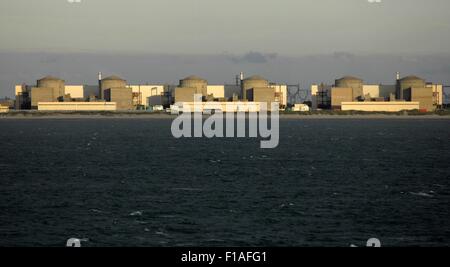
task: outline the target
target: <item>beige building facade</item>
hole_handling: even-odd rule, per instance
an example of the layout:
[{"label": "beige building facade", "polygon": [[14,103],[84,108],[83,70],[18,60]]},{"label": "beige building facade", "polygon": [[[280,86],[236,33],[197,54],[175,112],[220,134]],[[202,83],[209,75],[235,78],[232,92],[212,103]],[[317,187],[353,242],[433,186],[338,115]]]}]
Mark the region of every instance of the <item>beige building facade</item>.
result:
[{"label": "beige building facade", "polygon": [[191,112],[198,112],[203,113],[211,111],[227,113],[246,112],[260,112],[268,110],[269,111],[276,111],[279,109],[278,104],[276,110],[272,110],[271,106],[265,106],[258,102],[181,102],[171,106],[171,109],[174,110],[187,113]]},{"label": "beige building facade", "polygon": [[288,86],[283,84],[270,84],[269,87],[275,90],[275,101],[280,103],[280,106],[283,107],[287,107],[288,103]]},{"label": "beige building facade", "polygon": [[342,102],[341,107],[343,111],[353,111],[376,112],[396,112],[412,110],[417,110],[421,107],[419,102]]},{"label": "beige building facade", "polygon": [[[163,85],[129,85],[128,87],[132,89],[134,103],[132,104],[137,105],[143,106],[146,108],[156,102],[158,102],[158,103],[162,102],[161,98],[164,94],[165,90],[165,86]],[[158,99],[157,101],[155,100]]]},{"label": "beige building facade", "polygon": [[342,102],[349,102],[353,101],[354,98],[353,93],[353,88],[352,88],[333,87],[331,91],[331,105],[332,109],[341,109]]},{"label": "beige building facade", "polygon": [[408,89],[408,93],[412,102],[419,102],[420,104],[419,110],[420,109],[426,111],[434,111],[436,108],[433,98],[433,93],[432,88],[428,87],[429,88],[413,88],[415,87]]},{"label": "beige building facade", "polygon": [[131,110],[133,109],[132,96],[132,89],[130,88],[125,87],[123,88],[113,88],[107,89],[103,91],[104,97],[104,99],[108,102],[115,102],[117,107],[117,110]]},{"label": "beige building facade", "polygon": [[4,106],[0,105],[0,113],[5,113],[9,112],[9,107]]},{"label": "beige building facade", "polygon": [[266,105],[271,105],[271,103],[275,102],[275,93],[274,88],[266,87],[256,87],[251,89],[247,90],[247,99],[252,102],[263,102],[268,104]]},{"label": "beige building facade", "polygon": [[38,105],[38,110],[41,111],[116,111],[117,107],[115,102],[40,102]]},{"label": "beige building facade", "polygon": [[85,97],[84,93],[84,89],[85,90],[83,85],[66,85],[64,91],[65,95],[70,95],[71,98],[83,99]]},{"label": "beige building facade", "polygon": [[225,97],[225,85],[208,85],[207,88],[207,95],[213,95],[214,98],[219,99],[224,99]]}]

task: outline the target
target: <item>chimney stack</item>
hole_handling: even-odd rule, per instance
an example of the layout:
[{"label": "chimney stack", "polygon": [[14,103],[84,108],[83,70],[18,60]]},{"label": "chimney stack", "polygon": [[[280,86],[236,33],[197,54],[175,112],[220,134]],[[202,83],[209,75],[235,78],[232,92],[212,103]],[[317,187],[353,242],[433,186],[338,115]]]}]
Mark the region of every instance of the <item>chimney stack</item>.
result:
[{"label": "chimney stack", "polygon": [[101,89],[102,85],[101,86],[102,78],[102,72],[99,72],[98,75],[98,87],[99,85],[98,99],[101,99],[102,97],[102,87]]}]

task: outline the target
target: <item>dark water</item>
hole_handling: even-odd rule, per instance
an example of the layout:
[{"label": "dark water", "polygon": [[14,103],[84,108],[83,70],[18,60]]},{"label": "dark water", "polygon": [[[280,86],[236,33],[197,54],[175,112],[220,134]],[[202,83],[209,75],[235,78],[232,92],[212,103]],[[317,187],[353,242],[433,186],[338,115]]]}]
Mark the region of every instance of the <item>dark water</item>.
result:
[{"label": "dark water", "polygon": [[364,245],[368,238],[377,237],[387,246],[450,246],[450,120],[434,120],[281,120],[281,145],[275,150],[260,150],[258,139],[174,139],[170,132],[171,120],[93,119],[86,120],[0,120],[0,246],[64,246],[67,239],[73,237],[89,239],[83,246],[335,246]]}]

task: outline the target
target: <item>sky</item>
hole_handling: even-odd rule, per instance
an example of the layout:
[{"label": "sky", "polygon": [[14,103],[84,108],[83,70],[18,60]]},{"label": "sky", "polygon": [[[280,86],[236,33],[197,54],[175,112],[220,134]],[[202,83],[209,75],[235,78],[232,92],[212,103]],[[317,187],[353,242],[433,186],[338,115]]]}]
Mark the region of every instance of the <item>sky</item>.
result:
[{"label": "sky", "polygon": [[450,0],[383,0],[379,3],[367,0],[102,0],[82,0],[78,3],[69,3],[74,0],[0,0],[0,51],[81,52],[172,53],[202,54],[233,53],[244,53],[250,50],[287,55],[299,55],[323,53],[331,53],[339,51],[393,53],[404,52],[450,52]]},{"label": "sky", "polygon": [[[54,74],[72,82],[95,83],[95,72],[102,71],[107,73],[132,76],[136,81],[173,82],[185,75],[196,74],[211,79],[213,83],[232,82],[235,74],[241,71],[266,75],[269,80],[291,83],[303,83],[307,88],[309,83],[332,80],[342,74],[360,75],[371,83],[389,81],[396,71],[409,72],[442,82],[449,82],[450,64],[445,60],[450,58],[450,1],[444,0],[211,0],[0,0],[0,95],[10,95],[11,87],[17,83],[35,81],[41,75]],[[142,68],[150,69],[153,73],[145,73]],[[386,63],[380,62],[379,58],[386,58]]]}]

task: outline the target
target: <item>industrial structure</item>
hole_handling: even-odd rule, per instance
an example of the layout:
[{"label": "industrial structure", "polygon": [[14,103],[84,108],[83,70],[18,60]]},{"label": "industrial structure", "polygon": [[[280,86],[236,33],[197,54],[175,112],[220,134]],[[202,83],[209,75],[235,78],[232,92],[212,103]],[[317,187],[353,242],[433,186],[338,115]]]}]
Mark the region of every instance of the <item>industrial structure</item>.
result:
[{"label": "industrial structure", "polygon": [[406,110],[419,110],[425,112],[434,111],[443,106],[443,85],[428,83],[424,80],[416,76],[409,76],[401,78],[398,72],[396,78],[396,83],[392,85],[368,85],[364,84],[363,80],[356,77],[346,76],[336,80],[334,85],[316,84],[311,85],[312,103],[312,109],[329,109],[349,111],[349,110],[360,111],[375,111],[396,112]]},{"label": "industrial structure", "polygon": [[[208,85],[208,81],[197,76],[190,76],[184,79],[180,80],[179,86],[175,88],[174,95],[174,104],[171,108],[176,110],[185,111],[193,111],[200,112],[211,111],[234,112],[258,112],[264,109],[272,110],[271,107],[273,103],[277,103],[276,109],[283,109],[287,107],[287,100],[288,94],[286,85],[271,83],[263,77],[257,75],[245,78],[243,72],[237,77],[235,85]],[[195,96],[202,96],[195,104]],[[265,103],[266,107],[262,106],[261,103]],[[202,101],[202,104],[197,103]]]},{"label": "industrial structure", "polygon": [[5,113],[9,112],[9,110],[14,108],[15,104],[15,100],[7,98],[3,98],[5,99],[0,99],[0,113]]},{"label": "industrial structure", "polygon": [[5,113],[9,112],[10,109],[11,108],[5,105],[0,104],[0,113]]},{"label": "industrial structure", "polygon": [[[24,85],[17,85],[15,89],[16,98],[15,109],[20,110],[32,109],[36,110],[55,111],[107,111],[118,110],[122,111],[133,110],[147,110],[156,107],[171,107],[180,108],[194,102],[194,96],[201,95],[201,102],[209,103],[205,109],[216,107],[225,107],[227,103],[265,102],[269,106],[273,103],[278,103],[280,108],[286,108],[288,94],[286,85],[272,83],[260,76],[252,76],[244,80],[243,72],[234,85],[209,85],[207,80],[196,76],[189,76],[181,80],[178,85],[129,85],[125,79],[114,75],[104,78],[99,72],[98,85],[66,85],[65,81],[56,77],[48,76],[38,80],[36,86]],[[259,105],[256,106],[259,111]]]},{"label": "industrial structure", "polygon": [[24,85],[16,85],[15,90],[15,109],[20,110],[35,109],[33,110],[78,111],[82,110],[97,111],[128,110],[145,109],[150,105],[156,104],[160,105],[169,104],[169,98],[164,94],[165,90],[165,85],[128,85],[126,80],[114,75],[102,79],[102,73],[99,73],[98,85],[66,85],[64,80],[50,76],[38,80],[36,86]]},{"label": "industrial structure", "polygon": [[[334,85],[318,84],[311,85],[311,101],[287,103],[292,94],[290,85],[273,83],[265,78],[258,75],[247,77],[241,72],[236,78],[235,84],[209,84],[206,79],[193,75],[179,80],[179,85],[146,84],[132,85],[122,78],[114,75],[104,78],[99,72],[97,85],[69,85],[62,79],[50,76],[37,80],[36,85],[16,85],[15,90],[15,100],[2,105],[2,110],[10,109],[23,110],[68,111],[104,111],[161,110],[165,109],[182,110],[194,109],[194,102],[201,102],[200,111],[207,111],[211,110],[229,112],[243,111],[247,112],[261,110],[261,103],[266,103],[268,108],[272,108],[272,103],[278,103],[277,109],[283,110],[289,106],[293,107],[292,111],[305,111],[322,109],[366,111],[376,111],[395,112],[407,110],[433,111],[443,106],[444,102],[444,85],[429,83],[423,79],[416,76],[409,76],[402,78],[397,74],[395,83],[388,85],[365,84],[362,79],[351,76],[345,76],[335,80]],[[296,90],[300,93],[300,86]]]}]

